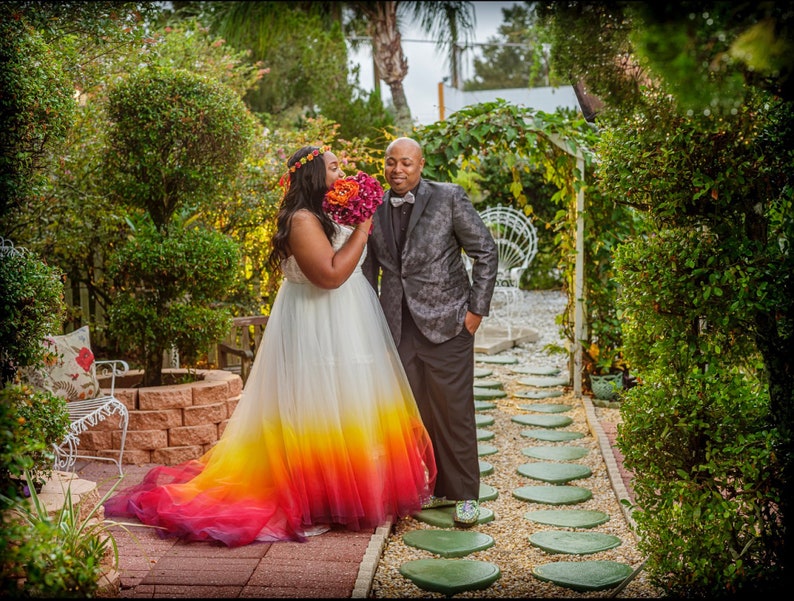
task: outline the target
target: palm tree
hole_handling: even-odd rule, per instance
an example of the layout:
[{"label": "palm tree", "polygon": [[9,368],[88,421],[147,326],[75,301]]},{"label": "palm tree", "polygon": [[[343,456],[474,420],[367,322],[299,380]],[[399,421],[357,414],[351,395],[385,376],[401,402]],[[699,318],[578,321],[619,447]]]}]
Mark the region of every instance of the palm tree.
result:
[{"label": "palm tree", "polygon": [[470,41],[476,21],[472,2],[460,1],[427,2],[422,1],[395,0],[380,2],[354,1],[344,3],[352,11],[354,20],[364,20],[367,24],[367,31],[371,40],[376,76],[389,86],[395,113],[395,121],[399,130],[408,131],[412,128],[412,120],[403,85],[409,66],[402,50],[400,26],[405,18],[411,18],[418,23],[423,32],[436,39],[438,47],[447,53],[453,81],[457,81],[459,77],[459,48]]}]

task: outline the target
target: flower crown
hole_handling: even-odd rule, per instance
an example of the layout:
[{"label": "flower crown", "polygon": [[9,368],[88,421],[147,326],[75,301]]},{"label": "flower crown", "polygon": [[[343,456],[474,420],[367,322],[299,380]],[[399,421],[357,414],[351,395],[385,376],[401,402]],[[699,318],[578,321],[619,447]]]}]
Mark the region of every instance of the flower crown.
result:
[{"label": "flower crown", "polygon": [[286,189],[290,173],[294,173],[304,165],[312,161],[317,157],[331,150],[329,145],[325,145],[312,151],[295,162],[281,178],[280,177],[279,184]]}]

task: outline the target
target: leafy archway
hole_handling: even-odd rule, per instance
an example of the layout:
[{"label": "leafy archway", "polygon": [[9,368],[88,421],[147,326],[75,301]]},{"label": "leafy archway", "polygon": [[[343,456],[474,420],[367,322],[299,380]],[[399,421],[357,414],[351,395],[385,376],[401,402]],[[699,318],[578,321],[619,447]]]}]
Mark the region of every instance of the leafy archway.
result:
[{"label": "leafy archway", "polygon": [[414,137],[423,145],[426,162],[424,176],[441,181],[451,181],[464,172],[476,172],[489,154],[503,160],[503,169],[510,173],[511,191],[516,208],[524,208],[528,202],[522,182],[522,174],[531,171],[540,172],[545,182],[553,185],[557,190],[552,199],[560,208],[554,221],[554,229],[561,248],[560,264],[568,298],[568,307],[566,312],[567,334],[572,343],[572,367],[574,394],[580,397],[582,390],[582,343],[589,337],[586,332],[585,299],[593,283],[586,285],[585,254],[585,189],[589,196],[597,191],[588,185],[588,168],[593,159],[592,149],[598,134],[583,118],[573,118],[560,113],[552,114],[512,105],[501,99],[464,108],[446,119],[417,129]]}]

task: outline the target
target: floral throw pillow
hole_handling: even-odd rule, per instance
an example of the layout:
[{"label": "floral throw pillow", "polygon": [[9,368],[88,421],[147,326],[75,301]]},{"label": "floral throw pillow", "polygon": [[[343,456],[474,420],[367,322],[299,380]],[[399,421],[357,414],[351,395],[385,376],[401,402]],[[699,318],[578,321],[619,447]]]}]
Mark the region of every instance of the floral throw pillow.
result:
[{"label": "floral throw pillow", "polygon": [[69,401],[88,399],[99,396],[100,387],[95,374],[94,356],[91,349],[88,325],[65,335],[46,337],[43,343],[48,352],[45,367],[28,374],[28,379],[32,385],[46,390]]}]

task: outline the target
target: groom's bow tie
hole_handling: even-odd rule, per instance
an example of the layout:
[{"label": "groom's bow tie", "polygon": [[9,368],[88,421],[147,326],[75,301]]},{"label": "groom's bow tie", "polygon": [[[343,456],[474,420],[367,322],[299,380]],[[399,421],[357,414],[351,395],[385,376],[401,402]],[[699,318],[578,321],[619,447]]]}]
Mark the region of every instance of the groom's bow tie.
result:
[{"label": "groom's bow tie", "polygon": [[405,203],[414,204],[415,198],[412,192],[408,192],[404,197],[391,196],[390,198],[391,206],[398,207]]}]

